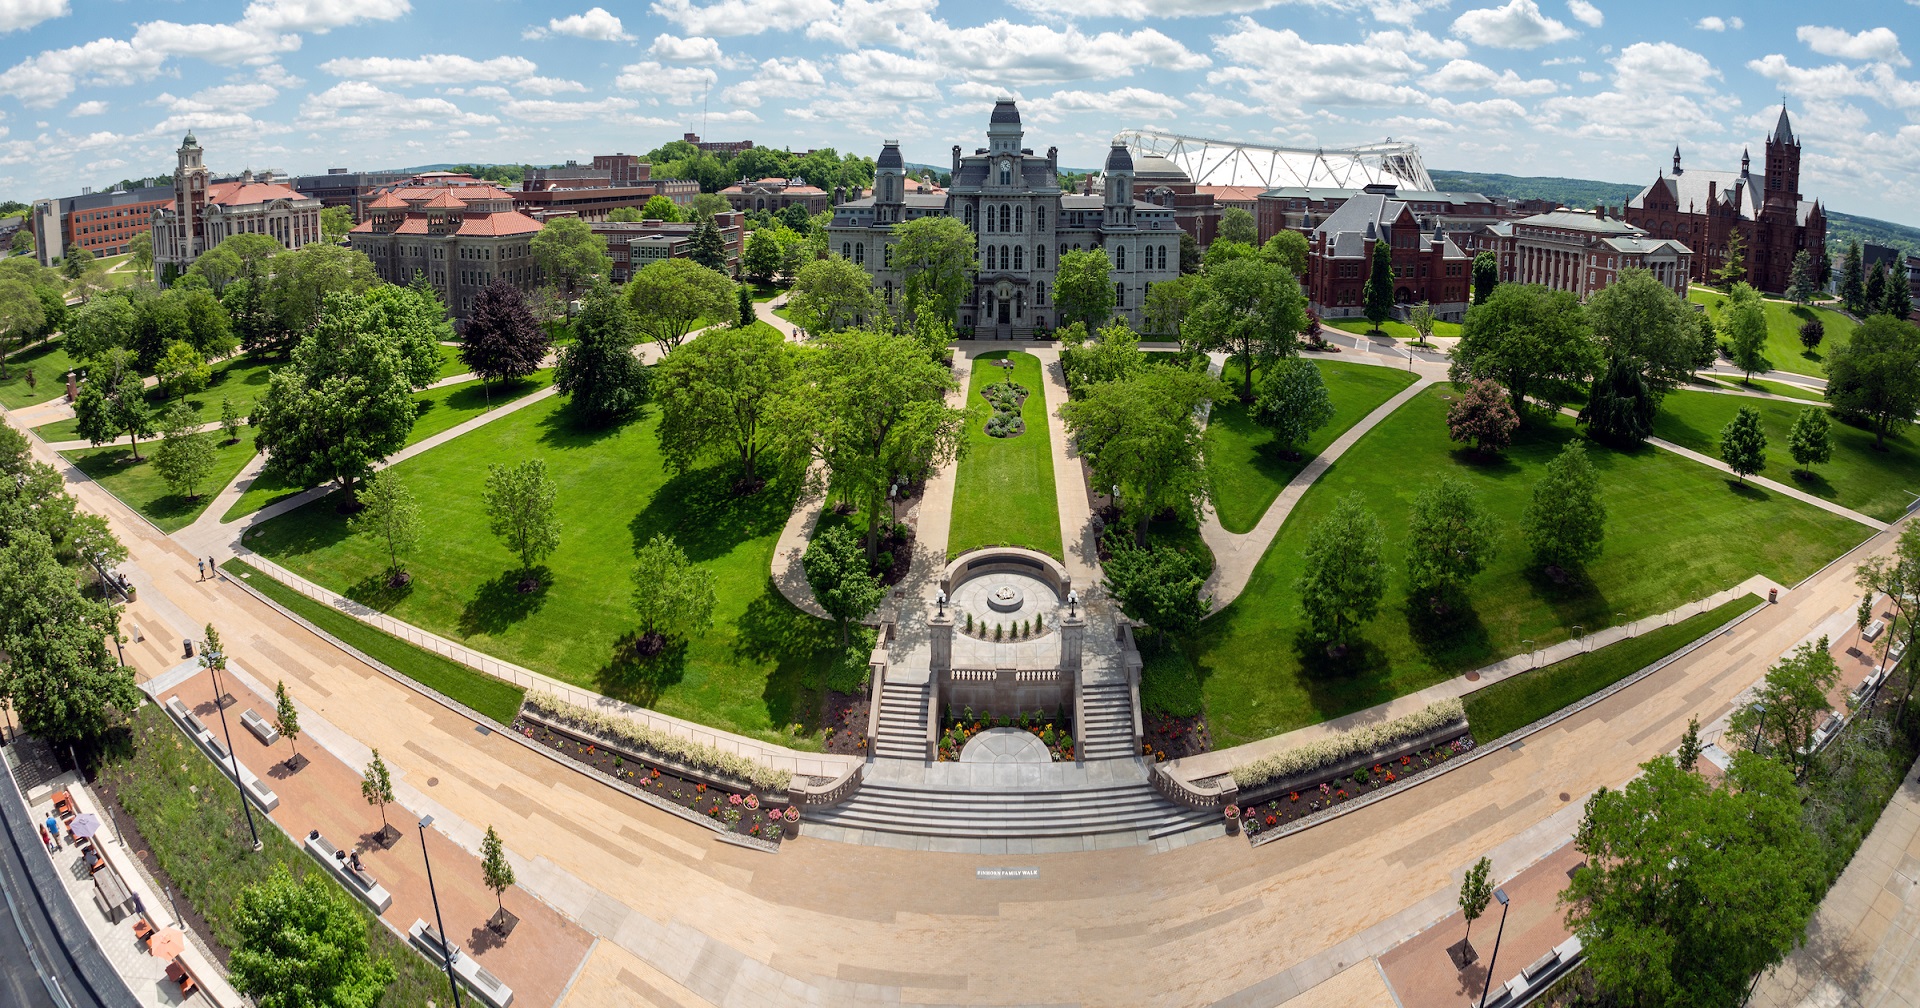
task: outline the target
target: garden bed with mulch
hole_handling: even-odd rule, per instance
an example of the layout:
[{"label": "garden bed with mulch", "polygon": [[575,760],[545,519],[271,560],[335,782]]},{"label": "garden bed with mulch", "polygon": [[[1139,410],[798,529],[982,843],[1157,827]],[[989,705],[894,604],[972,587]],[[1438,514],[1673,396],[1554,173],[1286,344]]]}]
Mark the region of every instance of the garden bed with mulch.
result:
[{"label": "garden bed with mulch", "polygon": [[1018,436],[1025,432],[1025,422],[1021,415],[1022,406],[1031,393],[1025,386],[1009,381],[986,385],[981,388],[980,393],[994,411],[985,425],[985,431],[990,437],[1007,438]]},{"label": "garden bed with mulch", "polygon": [[867,736],[871,702],[868,695],[833,692],[826,693],[825,733],[826,751],[831,754],[865,756],[869,753],[870,741]]},{"label": "garden bed with mulch", "polygon": [[579,764],[658,800],[681,806],[724,827],[726,831],[776,844],[784,837],[787,820],[783,813],[793,807],[784,803],[762,802],[757,794],[693,780],[660,763],[626,755],[603,743],[582,738],[523,717],[514,719],[512,731],[564,755]]},{"label": "garden bed with mulch", "polygon": [[1032,733],[1044,743],[1055,762],[1071,762],[1074,758],[1074,738],[1064,718],[1049,718],[1039,712],[1004,718],[973,716],[970,707],[963,716],[948,716],[940,734],[939,757],[940,761],[958,761],[968,741],[981,732],[993,728],[1015,727]]},{"label": "garden bed with mulch", "polygon": [[1335,777],[1305,784],[1299,788],[1237,809],[1243,832],[1251,839],[1345,803],[1361,799],[1372,793],[1392,786],[1399,781],[1418,776],[1466,754],[1476,747],[1471,735],[1464,733],[1456,738]]},{"label": "garden bed with mulch", "polygon": [[1176,716],[1158,713],[1148,710],[1143,713],[1143,757],[1158,762],[1191,756],[1210,751],[1214,747],[1204,715]]}]

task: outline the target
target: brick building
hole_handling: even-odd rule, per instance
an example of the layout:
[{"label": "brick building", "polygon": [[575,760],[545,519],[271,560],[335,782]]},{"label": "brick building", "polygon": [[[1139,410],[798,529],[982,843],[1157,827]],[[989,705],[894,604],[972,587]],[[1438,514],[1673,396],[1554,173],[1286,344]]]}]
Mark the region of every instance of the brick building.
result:
[{"label": "brick building", "polygon": [[802,179],[770,177],[757,180],[743,180],[720,191],[735,211],[765,211],[776,212],[792,205],[802,205],[810,215],[830,209],[834,203],[831,193],[806,183]]},{"label": "brick building", "polygon": [[1133,186],[1135,199],[1171,210],[1178,228],[1193,237],[1201,248],[1210,245],[1217,233],[1219,219],[1224,207],[1217,202],[1214,194],[1195,185],[1184,170],[1167,158],[1151,154],[1134,154],[1133,159],[1136,170]]},{"label": "brick building", "polygon": [[1294,230],[1310,237],[1317,228],[1348,201],[1363,194],[1374,194],[1406,204],[1425,232],[1444,227],[1450,231],[1466,230],[1499,218],[1500,212],[1496,202],[1479,193],[1427,191],[1400,189],[1390,184],[1377,184],[1358,189],[1311,187],[1282,187],[1265,190],[1259,194],[1255,213],[1259,239],[1263,243],[1282,230]]},{"label": "brick building", "polygon": [[1425,227],[1411,204],[1371,187],[1347,198],[1309,234],[1308,308],[1323,318],[1357,317],[1364,314],[1364,288],[1371,271],[1373,249],[1378,241],[1386,241],[1390,248],[1395,279],[1394,302],[1402,313],[1409,306],[1427,301],[1438,318],[1455,322],[1464,317],[1471,294],[1471,258],[1442,227]]},{"label": "brick building", "polygon": [[1470,255],[1484,250],[1494,252],[1500,264],[1500,281],[1535,284],[1575,293],[1582,301],[1614,282],[1621,270],[1633,267],[1646,269],[1683,299],[1695,256],[1688,246],[1676,240],[1654,236],[1603,206],[1595,211],[1562,210],[1483,226],[1458,237]]},{"label": "brick building", "polygon": [[[690,253],[693,233],[700,227],[697,223],[650,220],[636,223],[596,222],[589,224],[591,232],[606,240],[609,257],[614,261],[610,281],[624,284],[638,270],[658,260],[686,257]],[[726,247],[729,269],[736,273],[746,234],[745,217],[739,210],[714,214],[713,221]]]},{"label": "brick building", "polygon": [[302,194],[275,179],[270,171],[256,177],[250,170],[233,180],[213,182],[202,158],[203,150],[189,131],[178,151],[171,203],[150,212],[155,277],[163,282],[186,270],[197,257],[233,235],[249,233],[269,235],[289,250],[322,240],[319,200]]},{"label": "brick building", "polygon": [[516,208],[514,195],[496,185],[462,174],[435,172],[413,176],[389,187],[368,204],[368,219],[356,225],[347,237],[352,247],[368,256],[380,277],[388,282],[404,285],[420,274],[436,289],[458,326],[465,324],[476,293],[499,278],[525,290],[533,289],[540,278],[528,246],[542,224]]},{"label": "brick building", "polygon": [[380,189],[405,179],[409,174],[402,172],[354,172],[344,168],[331,168],[323,175],[297,177],[290,180],[290,186],[305,195],[318,199],[323,208],[348,207],[356,223],[365,219],[366,204],[372,200]]},{"label": "brick building", "polygon": [[1784,105],[1775,129],[1766,139],[1764,175],[1752,174],[1750,155],[1743,152],[1739,173],[1683,169],[1680,150],[1675,148],[1671,173],[1663,173],[1625,205],[1625,218],[1652,236],[1679,241],[1694,250],[1690,268],[1693,282],[1707,282],[1725,262],[1729,234],[1737,229],[1744,240],[1747,281],[1763,291],[1782,292],[1790,283],[1793,260],[1802,249],[1817,257],[1825,254],[1826,218],[1820,202],[1804,200],[1800,189],[1801,144],[1794,134]]},{"label": "brick building", "polygon": [[589,166],[570,161],[559,167],[531,169],[513,196],[518,209],[542,219],[557,214],[574,215],[591,222],[605,220],[613,210],[623,207],[641,208],[655,195],[664,196],[678,206],[688,206],[700,191],[698,181],[652,178],[650,164],[633,154],[597,155]]},{"label": "brick building", "polygon": [[755,146],[752,140],[715,142],[702,140],[697,133],[688,132],[683,134],[683,140],[704,152],[712,153],[722,158],[730,158]]},{"label": "brick building", "polygon": [[36,258],[44,266],[49,266],[76,248],[85,249],[97,256],[121,255],[134,235],[150,229],[152,212],[172,205],[174,194],[171,186],[155,186],[129,190],[116,189],[101,193],[85,192],[78,196],[35,200],[31,210],[28,225],[37,240]]}]

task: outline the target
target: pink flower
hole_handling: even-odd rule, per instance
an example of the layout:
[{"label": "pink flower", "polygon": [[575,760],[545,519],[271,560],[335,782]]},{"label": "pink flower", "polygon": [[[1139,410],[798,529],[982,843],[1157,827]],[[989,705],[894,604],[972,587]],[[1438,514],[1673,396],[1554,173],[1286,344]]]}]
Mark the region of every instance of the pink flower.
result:
[{"label": "pink flower", "polygon": [[729,794],[729,804],[734,805],[739,805],[742,801],[742,797],[738,794]]}]

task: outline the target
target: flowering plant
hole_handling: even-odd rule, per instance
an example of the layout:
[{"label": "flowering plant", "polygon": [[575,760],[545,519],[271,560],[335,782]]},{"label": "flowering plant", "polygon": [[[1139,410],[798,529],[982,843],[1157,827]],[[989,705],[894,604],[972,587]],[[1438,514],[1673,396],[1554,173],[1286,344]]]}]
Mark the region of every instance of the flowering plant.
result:
[{"label": "flowering plant", "polygon": [[1239,808],[1235,805],[1229,804],[1224,806],[1223,810],[1225,818],[1230,819],[1236,819],[1239,815]]},{"label": "flowering plant", "polygon": [[789,805],[784,814],[785,821],[789,823],[797,822],[800,818],[800,814],[797,806]]},{"label": "flowering plant", "polygon": [[757,795],[749,794],[745,796],[744,802],[747,808],[751,810],[757,810],[760,805]]}]

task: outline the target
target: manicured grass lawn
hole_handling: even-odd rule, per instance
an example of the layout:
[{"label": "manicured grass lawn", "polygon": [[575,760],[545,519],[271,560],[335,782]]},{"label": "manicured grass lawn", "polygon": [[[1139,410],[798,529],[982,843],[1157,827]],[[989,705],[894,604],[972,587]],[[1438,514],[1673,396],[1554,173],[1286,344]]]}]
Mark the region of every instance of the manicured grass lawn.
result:
[{"label": "manicured grass lawn", "polygon": [[1788,450],[1789,433],[1794,420],[1805,410],[1826,407],[1698,392],[1676,392],[1666,397],[1655,417],[1655,436],[1719,459],[1719,433],[1743,405],[1758,411],[1767,438],[1766,467],[1758,474],[1884,521],[1900,518],[1914,498],[1905,492],[1910,487],[1920,493],[1920,446],[1910,432],[1889,436],[1886,452],[1874,450],[1872,433],[1835,420],[1830,427],[1834,449],[1831,463],[1814,467],[1810,476],[1799,474]]},{"label": "manicured grass lawn", "polygon": [[[1855,327],[1853,322],[1843,314],[1828,308],[1796,305],[1770,299],[1763,302],[1769,331],[1765,354],[1773,368],[1790,372],[1824,378],[1826,356],[1833,348],[1846,342]],[[1718,289],[1689,287],[1688,297],[1693,303],[1705,305],[1716,321],[1728,296]],[[1806,351],[1799,341],[1799,328],[1806,320],[1818,318],[1824,326],[1825,339],[1816,350]]]},{"label": "manicured grass lawn", "polygon": [[[594,690],[739,733],[806,748],[819,749],[822,677],[834,658],[838,636],[831,624],[800,612],[779,595],[769,576],[774,546],[799,492],[798,474],[780,474],[760,493],[740,499],[730,493],[736,470],[722,465],[673,477],[660,458],[654,415],[605,431],[576,429],[559,396],[531,406],[392,468],[423,505],[424,535],[407,564],[415,581],[397,593],[383,587],[386,558],[377,543],[347,533],[345,518],[326,500],[266,522],[246,544],[299,574],[445,637]],[[715,575],[718,601],[711,628],[682,647],[643,662],[627,649],[638,623],[629,603],[633,550],[660,531]],[[517,591],[518,561],[490,532],[482,495],[487,464],[542,457],[556,485],[560,547],[544,563],[541,588],[527,595]]]},{"label": "manicured grass lawn", "polygon": [[[1390,320],[1382,324],[1381,328],[1386,336],[1404,342],[1413,342],[1419,338],[1418,331],[1405,322]],[[1364,318],[1324,320],[1324,325],[1354,334],[1367,335],[1373,331],[1372,325]],[[1436,320],[1434,324],[1433,336],[1437,338],[1446,337],[1459,337],[1462,324]]]},{"label": "manicured grass lawn", "polygon": [[[1239,744],[1365,708],[1507,656],[1570,637],[1576,624],[1588,630],[1665,611],[1761,573],[1790,585],[1868,536],[1864,526],[1778,494],[1736,488],[1717,471],[1649,446],[1628,454],[1590,444],[1609,514],[1605,547],[1582,583],[1559,585],[1533,572],[1520,529],[1522,514],[1545,465],[1576,432],[1570,417],[1538,418],[1498,460],[1482,461],[1448,441],[1444,418],[1452,386],[1441,384],[1423,391],[1358,442],[1310,489],[1256,568],[1243,595],[1205,623],[1189,650],[1217,745]],[[1331,662],[1304,641],[1297,589],[1307,535],[1339,498],[1358,492],[1384,526],[1388,584],[1379,615],[1362,630],[1363,642],[1344,662]],[[1418,492],[1443,473],[1464,479],[1499,523],[1501,551],[1470,588],[1470,609],[1441,622],[1407,603],[1404,576],[1408,510]],[[1149,673],[1179,674],[1178,663],[1161,660]]]},{"label": "manicured grass lawn", "polygon": [[[66,375],[76,364],[66,352],[62,341],[55,338],[9,356],[6,360],[7,375],[0,379],[0,404],[9,409],[15,409],[48,401],[64,395]],[[29,386],[28,372],[33,374],[33,385]]]},{"label": "manicured grass lawn", "polygon": [[757,281],[748,281],[753,292],[752,297],[757,302],[770,300],[786,292],[790,285]]},{"label": "manicured grass lawn", "polygon": [[[229,358],[214,365],[208,387],[185,397],[185,401],[192,407],[198,423],[210,423],[220,419],[222,399],[230,399],[242,418],[248,416],[257,402],[265,394],[272,372],[287,362],[279,357],[269,361],[249,356]],[[76,419],[68,419],[39,427],[34,430],[49,443],[81,439]],[[146,400],[157,415],[171,404],[169,398],[157,386],[147,390]]]},{"label": "manicured grass lawn", "polygon": [[1713,378],[1715,383],[1728,388],[1765,391],[1777,395],[1812,402],[1825,402],[1826,398],[1820,391],[1803,386],[1757,378],[1748,383],[1744,378]]},{"label": "manicured grass lawn", "polygon": [[332,607],[308,597],[235,557],[221,564],[231,574],[245,580],[246,584],[342,641],[420,683],[504,725],[511,725],[524,697],[524,689],[398,639]]},{"label": "manicured grass lawn", "polygon": [[[262,851],[254,852],[247,824],[236,804],[234,784],[188,743],[157,705],[148,702],[132,715],[128,731],[115,732],[98,769],[98,784],[111,790],[135,822],[161,869],[174,880],[180,898],[207,921],[216,941],[231,949],[238,939],[229,913],[242,889],[262,881],[276,864],[284,866],[297,881],[312,873],[329,877],[273,824],[261,821]],[[365,923],[369,952],[394,964],[396,976],[378,1003],[385,1005],[424,1005],[446,995],[446,974],[411,949],[353,899],[346,898]],[[157,916],[165,913],[166,907],[147,907]]]},{"label": "manicured grass lawn", "polygon": [[1571,705],[1661,659],[1758,605],[1761,599],[1749,593],[1709,611],[1660,629],[1517,675],[1474,692],[1464,698],[1470,728],[1477,742],[1485,744]]},{"label": "manicured grass lawn", "polygon": [[[1208,472],[1213,485],[1214,505],[1223,527],[1234,533],[1250,532],[1285,485],[1317,454],[1375,409],[1414,382],[1416,376],[1404,370],[1309,357],[1319,369],[1336,411],[1334,419],[1315,433],[1295,460],[1287,458],[1274,446],[1272,433],[1252,418],[1250,407],[1231,397],[1214,404],[1207,424]],[[1230,360],[1222,374],[1231,388],[1238,388],[1242,368]]]},{"label": "manicured grass lawn", "polygon": [[438,344],[437,348],[441,361],[437,376],[440,380],[457,375],[469,373],[469,369],[459,356],[461,349],[457,346],[449,346],[445,344]]},{"label": "manicured grass lawn", "polygon": [[111,445],[63,452],[63,456],[126,504],[152,521],[162,532],[173,532],[192,523],[256,453],[252,438],[244,430],[238,442],[227,445],[221,431],[193,435],[215,444],[215,464],[207,480],[198,488],[200,495],[192,500],[174,493],[154,469],[150,458],[159,445],[158,438],[143,439],[139,445],[142,462],[132,462],[125,438]]},{"label": "manicured grass lawn", "polygon": [[1036,356],[1020,352],[996,351],[975,357],[966,404],[991,409],[981,390],[1006,380],[1005,369],[992,361],[1012,359],[1012,380],[1030,391],[1019,412],[1027,428],[1019,436],[1004,438],[989,436],[984,429],[985,420],[970,425],[966,434],[967,452],[957,470],[949,537],[949,558],[982,546],[1021,546],[1064,559],[1041,367]]}]

